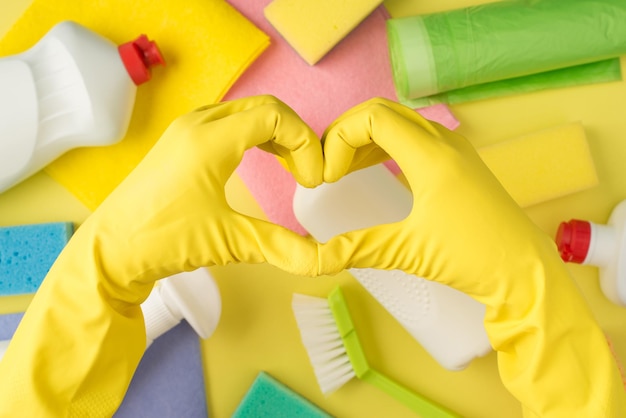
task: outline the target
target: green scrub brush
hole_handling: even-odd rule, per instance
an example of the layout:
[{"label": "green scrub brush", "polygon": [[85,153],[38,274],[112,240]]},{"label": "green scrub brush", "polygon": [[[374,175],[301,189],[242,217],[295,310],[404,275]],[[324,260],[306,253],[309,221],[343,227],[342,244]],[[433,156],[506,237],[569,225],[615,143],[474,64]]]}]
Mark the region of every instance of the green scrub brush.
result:
[{"label": "green scrub brush", "polygon": [[459,417],[459,415],[410,390],[370,367],[368,363],[355,329],[345,300],[339,286],[329,294],[327,299],[294,293],[292,305],[304,345],[311,361],[320,389],[326,394],[335,391],[355,376],[381,389],[421,416],[429,418],[442,418]]}]

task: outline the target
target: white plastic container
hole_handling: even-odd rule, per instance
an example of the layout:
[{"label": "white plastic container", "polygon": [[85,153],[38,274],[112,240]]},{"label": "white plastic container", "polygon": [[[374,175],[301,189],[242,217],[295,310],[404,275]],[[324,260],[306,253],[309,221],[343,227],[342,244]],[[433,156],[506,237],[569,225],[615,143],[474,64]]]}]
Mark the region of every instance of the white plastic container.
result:
[{"label": "white plastic container", "polygon": [[[390,271],[371,269],[349,269],[351,273],[386,310],[445,368],[451,370],[460,370],[466,367],[472,359],[486,355],[492,350],[483,323],[485,307],[470,297],[447,286],[396,270]],[[333,236],[348,231],[401,220],[408,215],[412,207],[412,193],[387,169],[382,164],[351,173],[335,183],[324,184],[314,189],[297,186],[293,204],[295,216],[304,228],[318,241],[325,242]]]},{"label": "white plastic container", "polygon": [[[205,339],[210,337],[217,327],[221,314],[221,298],[218,286],[206,268],[201,268],[190,272],[185,272],[162,279],[156,283],[148,298],[141,305],[146,331],[147,341],[146,350],[150,347],[154,340],[173,328],[185,319],[200,337]],[[11,340],[0,340],[0,361],[1,361]]]},{"label": "white plastic container", "polygon": [[10,340],[0,340],[0,361],[1,361],[7,349],[10,342]]},{"label": "white plastic container", "polygon": [[563,261],[595,266],[599,267],[599,279],[601,288],[606,297],[614,303],[626,307],[626,200],[616,206],[611,213],[606,225],[598,224],[589,221],[574,219],[560,224],[556,236],[556,241]]},{"label": "white plastic container", "polygon": [[191,272],[183,272],[158,281],[149,296],[141,305],[146,328],[147,342],[146,350],[153,342],[157,338],[177,325],[185,319],[201,338],[206,339],[212,335],[218,324],[221,314],[221,298],[218,286],[209,272],[206,268],[200,268]]},{"label": "white plastic container", "polygon": [[67,151],[76,147],[110,145],[122,139],[127,130],[135,100],[136,86],[150,79],[150,66],[164,63],[157,46],[144,35],[131,42],[117,46],[107,39],[71,21],[65,21],[54,26],[38,43],[28,50],[17,55],[0,58],[0,193],[33,174]]}]

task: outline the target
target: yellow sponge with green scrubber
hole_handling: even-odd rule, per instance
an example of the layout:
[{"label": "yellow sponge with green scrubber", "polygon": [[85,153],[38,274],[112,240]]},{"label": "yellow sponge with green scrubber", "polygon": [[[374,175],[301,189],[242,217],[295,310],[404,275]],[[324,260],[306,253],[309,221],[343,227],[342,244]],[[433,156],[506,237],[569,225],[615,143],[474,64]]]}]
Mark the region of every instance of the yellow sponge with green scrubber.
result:
[{"label": "yellow sponge with green scrubber", "polygon": [[532,133],[481,148],[478,151],[483,160],[504,187],[520,206],[525,207],[593,187],[599,182],[583,126],[580,122],[573,122]]},{"label": "yellow sponge with green scrubber", "polygon": [[313,65],[325,55],[381,4],[382,0],[361,0],[357,1],[337,0],[275,0],[264,9],[265,17],[292,47],[308,64]]}]

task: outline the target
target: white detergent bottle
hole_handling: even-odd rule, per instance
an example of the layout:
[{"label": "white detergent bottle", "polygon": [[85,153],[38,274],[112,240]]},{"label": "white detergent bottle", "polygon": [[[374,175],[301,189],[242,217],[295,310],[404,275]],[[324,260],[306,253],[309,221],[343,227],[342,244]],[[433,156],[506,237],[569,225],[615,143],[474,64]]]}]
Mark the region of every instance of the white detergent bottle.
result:
[{"label": "white detergent bottle", "polygon": [[[396,270],[360,269],[355,268],[348,270],[356,279],[422,346],[440,365],[449,370],[462,370],[475,358],[483,356],[492,351],[483,323],[485,306],[463,293],[447,286]],[[318,241],[325,242],[333,236],[349,231],[402,220],[410,213],[412,206],[412,194],[384,165],[377,165],[348,174],[337,182],[324,184],[314,189],[308,189],[298,185],[294,197],[293,205],[295,216],[302,226]]]},{"label": "white detergent bottle", "polygon": [[200,268],[194,271],[180,273],[158,281],[148,297],[141,305],[146,329],[147,341],[147,350],[154,340],[177,325],[184,319],[188,322],[200,338],[206,339],[212,335],[218,325],[221,314],[221,298],[218,286],[207,268]]},{"label": "white detergent bottle", "polygon": [[611,213],[606,225],[599,224],[584,220],[574,219],[560,224],[556,235],[556,242],[563,261],[595,266],[599,267],[599,279],[601,288],[605,296],[614,303],[626,307],[626,200],[616,206]]},{"label": "white detergent bottle", "polygon": [[76,147],[109,145],[121,140],[127,131],[135,100],[136,86],[150,79],[150,66],[165,63],[156,45],[143,34],[134,41],[119,46],[74,22],[65,21],[55,25],[36,45],[24,52],[16,55],[0,58],[0,193],[36,172],[68,150]]},{"label": "white detergent bottle", "polygon": [[[199,337],[205,339],[210,337],[217,327],[221,314],[221,296],[215,280],[206,268],[200,268],[194,271],[180,273],[158,281],[148,297],[141,305],[146,331],[146,350],[151,346],[154,340],[173,328],[184,319],[192,327]],[[0,361],[1,361],[11,340],[0,340]]]}]

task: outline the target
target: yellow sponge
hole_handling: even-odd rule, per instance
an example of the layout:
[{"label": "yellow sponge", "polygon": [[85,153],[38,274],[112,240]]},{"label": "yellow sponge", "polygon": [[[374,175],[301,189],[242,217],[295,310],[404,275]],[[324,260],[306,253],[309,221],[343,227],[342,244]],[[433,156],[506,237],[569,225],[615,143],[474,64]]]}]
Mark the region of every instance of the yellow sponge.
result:
[{"label": "yellow sponge", "polygon": [[356,1],[340,0],[275,0],[264,9],[265,17],[308,64],[313,65],[319,60],[347,35],[377,7],[381,4],[383,0],[360,0]]},{"label": "yellow sponge", "polygon": [[586,189],[598,184],[597,176],[582,124],[575,122],[525,135],[479,149],[480,156],[504,187],[520,206],[525,207]]}]

